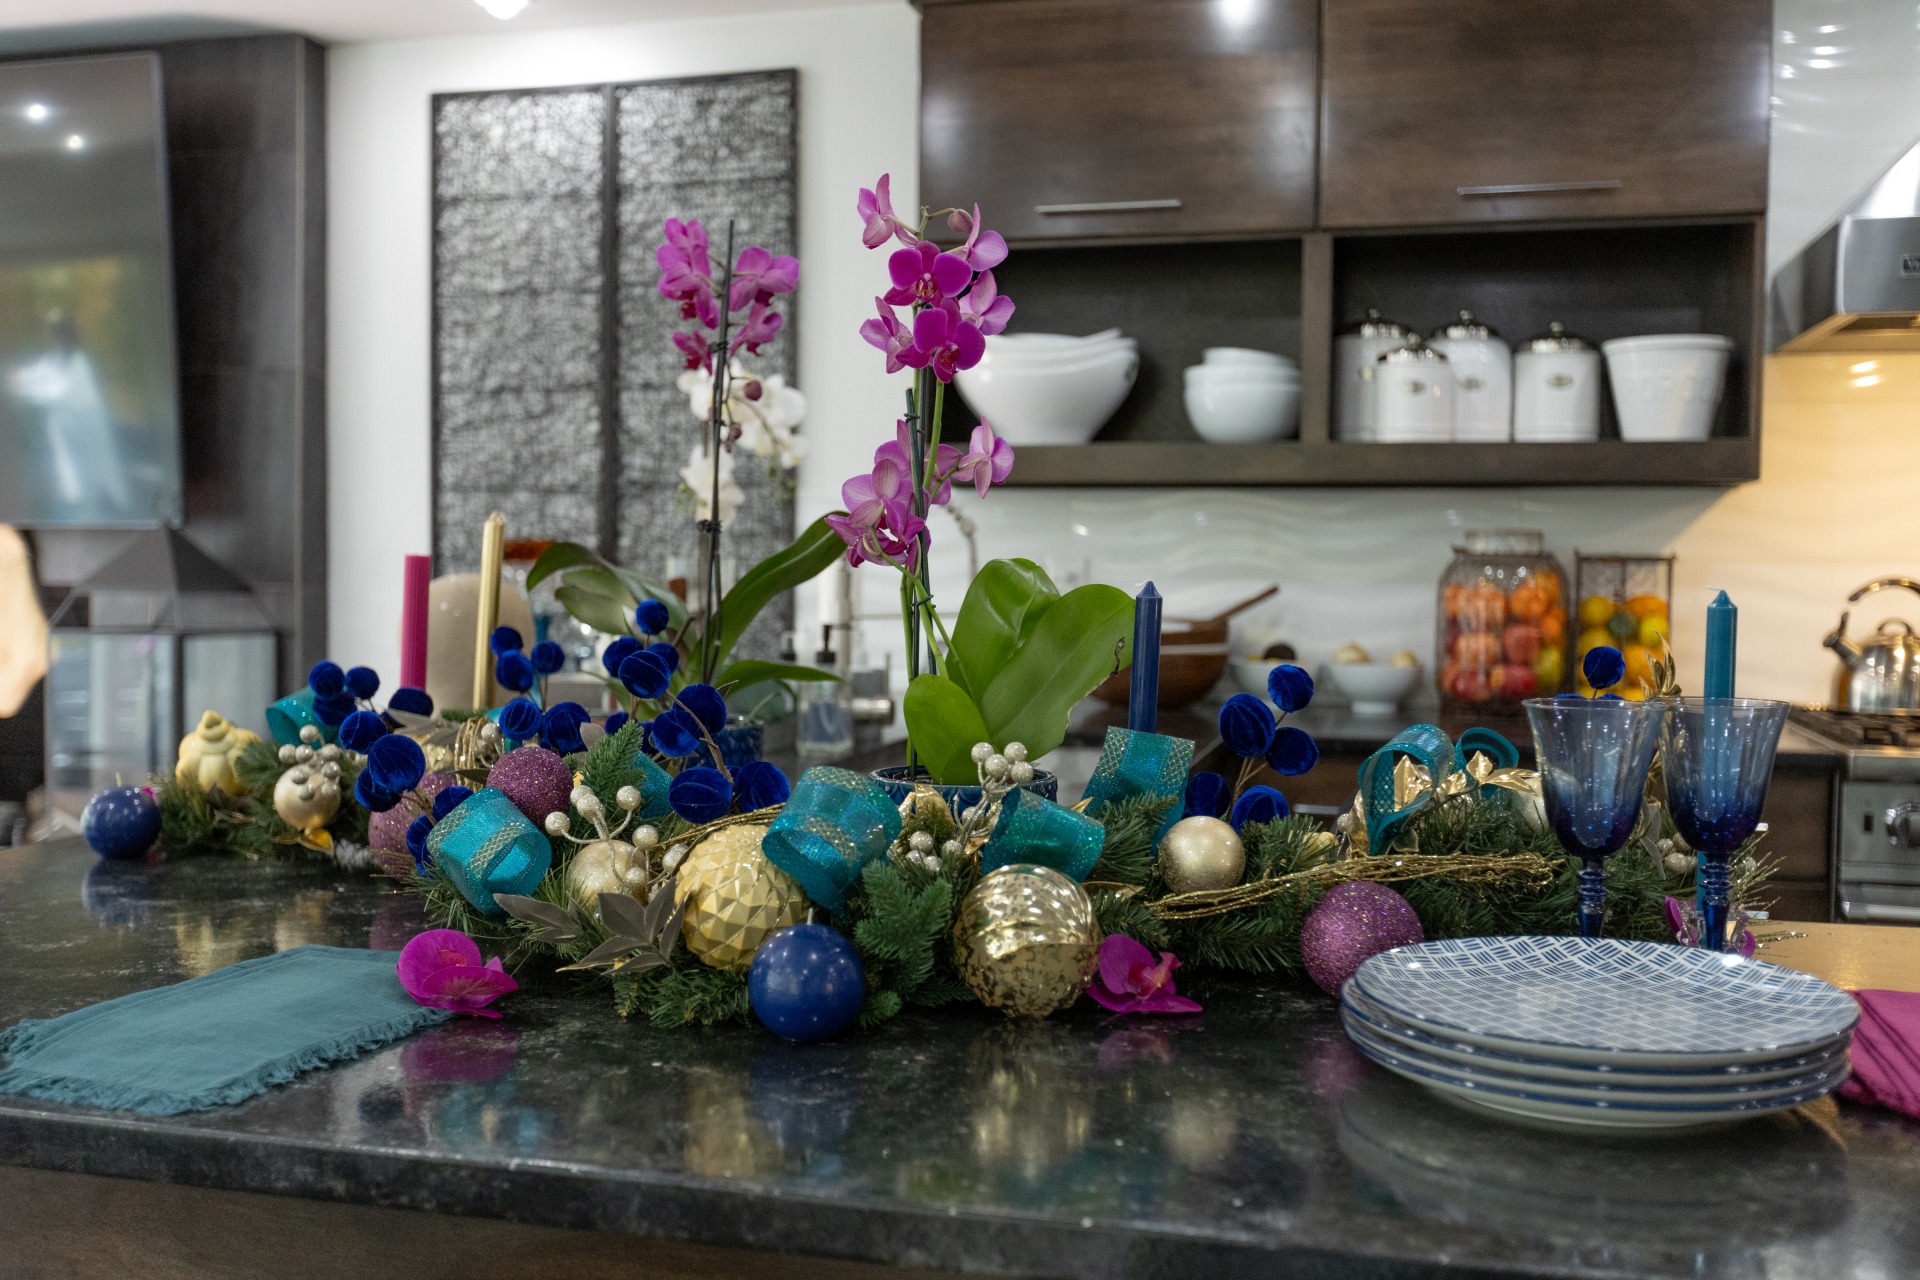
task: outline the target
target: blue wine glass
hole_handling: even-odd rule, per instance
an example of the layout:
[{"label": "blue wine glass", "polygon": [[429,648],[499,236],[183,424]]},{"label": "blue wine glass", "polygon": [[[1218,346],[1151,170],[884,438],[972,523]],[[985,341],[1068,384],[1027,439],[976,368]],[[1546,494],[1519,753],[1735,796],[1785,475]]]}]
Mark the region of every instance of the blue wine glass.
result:
[{"label": "blue wine glass", "polygon": [[1729,950],[1728,865],[1731,855],[1749,839],[1757,828],[1769,785],[1777,744],[1790,708],[1786,702],[1743,698],[1679,698],[1668,700],[1669,711],[1662,737],[1662,759],[1670,811],[1683,840],[1706,859],[1700,878],[1699,904],[1703,947],[1717,951]]},{"label": "blue wine glass", "polygon": [[1653,752],[1658,742],[1665,708],[1659,703],[1566,697],[1527,700],[1524,705],[1532,732],[1546,814],[1563,849],[1583,860],[1579,880],[1578,930],[1581,937],[1601,937],[1606,901],[1605,859],[1625,845],[1638,820]]}]

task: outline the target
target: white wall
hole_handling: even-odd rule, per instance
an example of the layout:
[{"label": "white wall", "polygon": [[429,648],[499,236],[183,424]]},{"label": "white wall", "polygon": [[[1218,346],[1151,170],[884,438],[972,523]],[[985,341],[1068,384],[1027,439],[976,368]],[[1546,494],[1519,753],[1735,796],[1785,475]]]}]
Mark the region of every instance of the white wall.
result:
[{"label": "white wall", "polygon": [[[795,327],[801,336],[798,384],[808,392],[818,460],[802,478],[802,511],[815,515],[813,475],[850,473],[864,454],[864,424],[892,427],[896,395],[856,334],[885,270],[860,244],[854,193],[889,169],[909,200],[917,166],[918,18],[903,0],[795,12],[468,38],[338,45],[329,54],[329,650],[334,658],[397,673],[402,555],[429,550],[430,191],[429,101],[436,92],[564,85],[792,67],[800,71],[799,253],[804,270]],[[583,464],[565,457],[529,460],[531,466],[569,467]]]}]

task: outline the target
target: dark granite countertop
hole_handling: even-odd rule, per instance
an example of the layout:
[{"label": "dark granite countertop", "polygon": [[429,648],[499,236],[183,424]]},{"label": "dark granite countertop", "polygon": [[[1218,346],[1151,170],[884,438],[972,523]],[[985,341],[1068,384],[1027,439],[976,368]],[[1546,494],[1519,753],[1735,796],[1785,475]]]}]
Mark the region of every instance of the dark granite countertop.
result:
[{"label": "dark granite countertop", "polygon": [[[1920,1124],[1831,1101],[1701,1138],[1614,1142],[1533,1133],[1460,1113],[1364,1062],[1341,1037],[1330,1001],[1302,987],[1223,979],[1190,985],[1208,1012],[1185,1019],[1113,1019],[1087,1004],[1045,1023],[1017,1024],[977,1009],[903,1015],[877,1032],[810,1047],[788,1047],[755,1027],[664,1033],[619,1021],[600,998],[547,982],[509,998],[503,1023],[461,1020],[232,1108],[147,1119],[0,1096],[0,1163],[957,1271],[1071,1277],[1331,1276],[1832,1277],[1920,1273]],[[420,923],[410,901],[375,881],[302,864],[191,860],[161,867],[98,863],[76,842],[0,850],[0,1023],[50,1015],[305,942],[396,947]]]}]

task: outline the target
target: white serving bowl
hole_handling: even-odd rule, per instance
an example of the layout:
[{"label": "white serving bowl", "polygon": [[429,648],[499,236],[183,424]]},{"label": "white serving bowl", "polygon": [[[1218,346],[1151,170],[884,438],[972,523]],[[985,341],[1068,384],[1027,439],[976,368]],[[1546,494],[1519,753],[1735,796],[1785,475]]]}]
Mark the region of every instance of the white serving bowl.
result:
[{"label": "white serving bowl", "polygon": [[1203,350],[1203,364],[1209,367],[1246,367],[1269,368],[1276,367],[1297,369],[1297,363],[1284,355],[1253,349],[1233,347],[1212,347]]},{"label": "white serving bowl", "polygon": [[1732,341],[1729,337],[1706,334],[1668,334],[1612,339],[1601,344],[1611,382],[1622,440],[1634,442],[1698,441],[1708,439],[1723,387]]},{"label": "white serving bowl", "polygon": [[1122,350],[1137,350],[1137,341],[1112,330],[1083,339],[1049,334],[1010,334],[990,335],[985,340],[986,350],[1003,363],[1039,367],[1078,362]]},{"label": "white serving bowl", "polygon": [[1278,381],[1229,381],[1197,377],[1188,378],[1184,390],[1184,402],[1190,422],[1202,439],[1212,443],[1230,444],[1272,441],[1297,433],[1300,390],[1297,381],[1289,384]]},{"label": "white serving bowl", "polygon": [[1333,663],[1329,668],[1334,685],[1350,702],[1355,716],[1390,716],[1396,711],[1400,703],[1419,683],[1422,673],[1421,666],[1397,666],[1383,662],[1364,663]]},{"label": "white serving bowl", "polygon": [[1138,352],[1126,348],[1051,368],[1008,365],[990,348],[978,364],[955,375],[955,386],[971,409],[994,426],[996,433],[1014,445],[1084,444],[1090,441],[1126,398],[1139,371]]}]

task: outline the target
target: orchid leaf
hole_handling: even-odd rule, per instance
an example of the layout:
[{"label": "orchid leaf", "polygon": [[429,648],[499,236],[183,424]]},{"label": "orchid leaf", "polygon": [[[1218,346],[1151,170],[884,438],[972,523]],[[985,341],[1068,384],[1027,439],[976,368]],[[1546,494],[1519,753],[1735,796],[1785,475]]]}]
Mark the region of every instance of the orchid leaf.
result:
[{"label": "orchid leaf", "polygon": [[[1010,740],[1025,744],[1030,759],[1039,759],[1064,741],[1070,710],[1102,681],[1129,661],[1134,600],[1116,587],[1090,583],[1074,589],[1052,604],[984,691],[978,710],[993,745],[1002,751]],[[909,709],[909,736],[913,736],[912,715]]]},{"label": "orchid leaf", "polygon": [[976,700],[1031,635],[1047,611],[1060,596],[1044,569],[1030,560],[996,559],[985,565],[969,585],[954,628],[945,675]]},{"label": "orchid leaf", "polygon": [[556,598],[572,617],[596,630],[616,635],[629,635],[628,622],[631,606],[623,608],[621,602],[610,597],[568,584],[558,588],[555,593]]},{"label": "orchid leaf", "polygon": [[588,565],[603,565],[604,562],[598,554],[583,545],[568,541],[557,541],[548,546],[540,555],[529,570],[526,586],[530,590],[553,573]]},{"label": "orchid leaf", "polygon": [[904,701],[904,713],[911,745],[917,757],[937,782],[948,784],[967,784],[977,782],[977,772],[971,758],[973,745],[990,737],[985,719],[965,691],[944,676],[930,673],[918,676],[909,684]]},{"label": "orchid leaf", "polygon": [[[669,626],[677,631],[685,628],[688,616],[684,601],[666,585],[608,562],[591,549],[575,542],[556,542],[541,554],[529,571],[527,585],[528,591],[555,573],[564,576],[562,591],[571,586],[589,588],[596,595],[623,600],[628,612],[641,600],[652,598],[661,600],[669,608]],[[607,627],[576,611],[562,599],[572,616],[596,629],[622,635],[630,633],[624,621],[618,626]]]},{"label": "orchid leaf", "polygon": [[788,546],[752,567],[721,600],[717,663],[724,664],[733,647],[761,610],[776,597],[812,579],[847,551],[846,545],[827,525],[824,517],[813,522]]},{"label": "orchid leaf", "polygon": [[741,687],[769,680],[786,680],[804,682],[840,681],[840,677],[832,672],[809,666],[760,660],[739,660],[729,664],[722,670],[714,683],[718,687],[732,686]]}]

